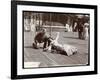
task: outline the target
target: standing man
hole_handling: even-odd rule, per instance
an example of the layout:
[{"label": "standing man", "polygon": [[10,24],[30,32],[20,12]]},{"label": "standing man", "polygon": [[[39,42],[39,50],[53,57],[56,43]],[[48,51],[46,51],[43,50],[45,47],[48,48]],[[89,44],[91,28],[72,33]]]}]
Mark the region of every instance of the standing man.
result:
[{"label": "standing man", "polygon": [[78,21],[77,25],[78,31],[79,40],[80,39],[84,38],[83,37],[83,25],[81,21]]}]

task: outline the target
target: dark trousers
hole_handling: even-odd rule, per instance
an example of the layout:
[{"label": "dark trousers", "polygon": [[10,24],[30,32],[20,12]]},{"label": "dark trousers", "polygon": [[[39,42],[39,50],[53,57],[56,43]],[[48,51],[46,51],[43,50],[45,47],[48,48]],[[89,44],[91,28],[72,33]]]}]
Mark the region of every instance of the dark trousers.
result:
[{"label": "dark trousers", "polygon": [[84,38],[83,37],[83,33],[80,31],[78,31],[79,40],[80,39]]},{"label": "dark trousers", "polygon": [[[49,38],[45,37],[42,42],[38,42],[41,43],[43,42],[44,44],[43,45],[43,49],[47,47],[48,45],[49,47],[51,42]],[[37,45],[38,41],[36,39],[34,43],[33,42],[33,47],[36,49],[38,49]]]},{"label": "dark trousers", "polygon": [[49,47],[51,42],[49,38],[44,38],[44,39],[43,43],[44,41],[43,49],[47,47],[48,45]]}]

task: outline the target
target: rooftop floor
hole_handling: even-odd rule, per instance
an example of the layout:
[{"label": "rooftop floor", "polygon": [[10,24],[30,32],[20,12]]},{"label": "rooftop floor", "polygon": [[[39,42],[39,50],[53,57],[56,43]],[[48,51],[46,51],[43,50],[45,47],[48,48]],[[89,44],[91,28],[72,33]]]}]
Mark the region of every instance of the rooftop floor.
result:
[{"label": "rooftop floor", "polygon": [[[36,67],[47,67],[62,66],[72,66],[83,65],[87,65],[89,61],[87,60],[89,60],[88,45],[88,40],[84,40],[78,39],[78,33],[76,32],[60,32],[60,36],[58,42],[62,44],[69,44],[74,46],[78,48],[78,53],[75,54],[70,56],[65,55],[61,54],[47,52],[43,52],[43,49],[33,49],[32,47],[33,37],[34,39],[33,34],[32,32],[24,32],[24,62],[34,62],[41,63]],[[56,33],[54,32],[52,32],[52,37],[56,38],[54,37],[56,37]],[[33,65],[33,68],[37,66]],[[23,66],[26,68],[31,68],[29,67],[27,67]],[[30,67],[32,68],[32,66]]]}]

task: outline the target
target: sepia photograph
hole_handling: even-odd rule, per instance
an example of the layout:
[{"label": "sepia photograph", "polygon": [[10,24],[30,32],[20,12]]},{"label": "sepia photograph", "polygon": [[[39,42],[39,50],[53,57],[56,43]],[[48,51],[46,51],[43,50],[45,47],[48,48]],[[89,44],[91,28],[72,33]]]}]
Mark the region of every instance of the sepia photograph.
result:
[{"label": "sepia photograph", "polygon": [[90,25],[90,14],[74,13],[63,13],[45,12],[41,12],[27,11],[23,11],[23,32],[24,36],[23,41],[24,48],[23,55],[23,68],[37,68],[56,67],[79,66],[85,66],[89,65],[89,47]]},{"label": "sepia photograph", "polygon": [[12,1],[11,4],[11,77],[12,79],[33,78],[52,77],[65,76],[80,75],[97,74],[97,6],[89,5],[70,4],[52,3],[41,2],[25,1]]}]

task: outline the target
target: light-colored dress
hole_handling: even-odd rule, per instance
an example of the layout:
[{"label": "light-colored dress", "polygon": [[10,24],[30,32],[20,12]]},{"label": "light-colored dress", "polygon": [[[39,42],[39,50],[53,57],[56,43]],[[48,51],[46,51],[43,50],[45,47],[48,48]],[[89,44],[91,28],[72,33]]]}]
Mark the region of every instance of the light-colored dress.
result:
[{"label": "light-colored dress", "polygon": [[24,30],[26,31],[30,31],[30,26],[29,19],[24,19]]},{"label": "light-colored dress", "polygon": [[69,25],[67,23],[65,27],[67,32],[69,32]]},{"label": "light-colored dress", "polygon": [[85,30],[84,39],[88,39],[88,28],[86,26]]},{"label": "light-colored dress", "polygon": [[[58,43],[59,33],[60,32],[57,32],[57,36],[56,39],[51,42],[51,44],[52,44],[57,47],[59,47],[63,50],[65,51],[67,56],[70,56],[77,52],[78,50],[76,47],[68,44],[62,44]],[[48,50],[51,50],[51,46],[50,45]]]},{"label": "light-colored dress", "polygon": [[86,26],[83,30],[83,38],[84,40],[88,39],[88,28]]},{"label": "light-colored dress", "polygon": [[88,28],[89,24],[87,23],[84,24],[83,33],[83,39],[86,39],[84,40],[88,39]]},{"label": "light-colored dress", "polygon": [[64,43],[63,48],[66,52],[68,56],[70,56],[74,54],[75,53],[77,53],[77,48],[71,45],[65,44]]}]

